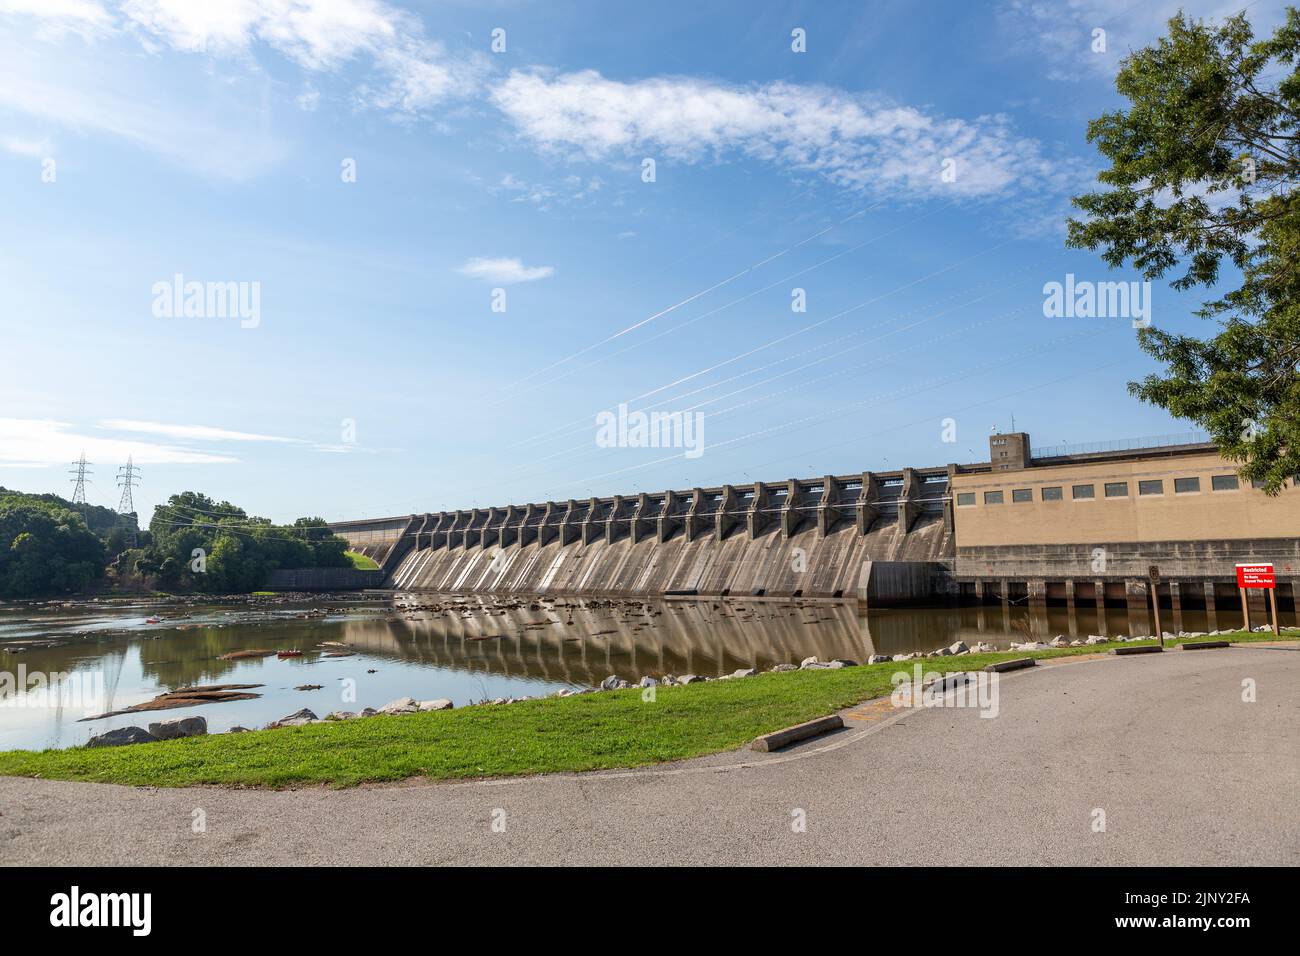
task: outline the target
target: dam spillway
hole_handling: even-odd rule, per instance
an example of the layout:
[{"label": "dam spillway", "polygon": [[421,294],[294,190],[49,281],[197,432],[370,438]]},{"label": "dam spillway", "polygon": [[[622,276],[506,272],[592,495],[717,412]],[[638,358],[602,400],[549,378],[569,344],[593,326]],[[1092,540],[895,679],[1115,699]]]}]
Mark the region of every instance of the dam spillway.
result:
[{"label": "dam spillway", "polygon": [[953,554],[950,470],[944,467],[805,479],[532,504],[335,523],[330,528],[380,565],[389,588],[446,592],[536,595],[706,596],[872,598],[881,603],[925,598],[937,588],[936,577]]}]

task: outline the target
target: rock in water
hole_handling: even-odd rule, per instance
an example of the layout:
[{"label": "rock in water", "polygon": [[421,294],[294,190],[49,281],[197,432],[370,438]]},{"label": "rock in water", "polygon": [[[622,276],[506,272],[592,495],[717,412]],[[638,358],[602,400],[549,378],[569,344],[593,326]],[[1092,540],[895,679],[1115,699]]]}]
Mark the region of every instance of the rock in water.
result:
[{"label": "rock in water", "polygon": [[208,731],[206,719],[201,716],[192,716],[150,723],[147,731],[156,738],[163,740],[206,735]]},{"label": "rock in water", "polygon": [[92,737],[85,746],[90,747],[103,747],[152,742],[158,741],[156,737],[143,728],[136,726],[129,726],[108,731],[103,734]]}]

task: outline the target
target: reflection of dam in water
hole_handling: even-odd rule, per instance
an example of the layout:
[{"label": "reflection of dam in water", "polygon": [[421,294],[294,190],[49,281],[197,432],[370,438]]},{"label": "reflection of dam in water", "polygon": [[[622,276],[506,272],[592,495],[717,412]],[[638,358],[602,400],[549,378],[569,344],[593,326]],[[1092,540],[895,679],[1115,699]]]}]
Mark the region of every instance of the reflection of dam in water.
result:
[{"label": "reflection of dam in water", "polygon": [[[612,674],[628,680],[665,674],[719,676],[743,667],[763,669],[812,657],[865,661],[874,654],[890,655],[932,651],[960,640],[970,645],[980,641],[1002,646],[1021,640],[1082,639],[1092,634],[1138,636],[1152,634],[1153,624],[1147,613],[1122,609],[1076,612],[1072,609],[1002,608],[975,607],[862,612],[844,602],[658,601],[496,603],[463,598],[433,614],[409,610],[402,619],[344,623],[343,639],[357,650],[472,673],[592,685]],[[1183,612],[1173,623],[1177,629],[1201,630],[1239,626],[1239,618]]]},{"label": "reflection of dam in water", "polygon": [[797,663],[806,657],[862,659],[871,653],[855,611],[843,603],[792,605],[664,601],[647,603],[533,605],[505,608],[488,603],[462,605],[466,612],[449,612],[433,617],[415,614],[377,629],[371,621],[344,624],[343,639],[357,650],[424,661],[437,666],[469,671],[594,685],[613,673],[630,681],[648,675],[693,673],[713,677],[746,667],[767,668],[779,663]]}]

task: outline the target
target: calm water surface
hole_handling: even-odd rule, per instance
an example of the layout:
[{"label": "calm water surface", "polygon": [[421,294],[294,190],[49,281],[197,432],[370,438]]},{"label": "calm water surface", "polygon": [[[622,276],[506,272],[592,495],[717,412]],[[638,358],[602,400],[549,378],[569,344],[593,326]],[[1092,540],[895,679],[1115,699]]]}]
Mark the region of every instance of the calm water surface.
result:
[{"label": "calm water surface", "polygon": [[[1105,612],[989,607],[858,612],[855,604],[800,601],[644,601],[553,599],[540,601],[442,597],[420,594],[253,600],[218,603],[85,602],[0,604],[0,674],[12,674],[12,681],[0,681],[0,749],[76,746],[107,729],[194,714],[204,715],[213,734],[238,725],[255,728],[307,706],[321,718],[333,711],[379,707],[398,697],[449,698],[458,706],[486,699],[535,696],[595,685],[612,673],[630,681],[668,673],[719,676],[743,667],[766,668],[815,656],[863,661],[870,655],[933,650],[958,640],[999,644],[1036,637],[1151,633],[1147,617],[1114,608]],[[147,701],[163,692],[198,684],[257,684],[258,699],[87,720],[81,718]],[[12,692],[20,674],[77,674],[85,687],[103,686],[102,700],[50,701]],[[1165,616],[1165,629],[1207,630],[1240,626],[1240,614],[1184,612],[1176,623]],[[219,660],[221,654],[252,649],[304,651],[302,658]],[[355,655],[328,659],[326,642],[345,643]],[[347,686],[355,686],[355,700],[344,699]],[[301,685],[321,685],[319,690],[295,690]]]}]

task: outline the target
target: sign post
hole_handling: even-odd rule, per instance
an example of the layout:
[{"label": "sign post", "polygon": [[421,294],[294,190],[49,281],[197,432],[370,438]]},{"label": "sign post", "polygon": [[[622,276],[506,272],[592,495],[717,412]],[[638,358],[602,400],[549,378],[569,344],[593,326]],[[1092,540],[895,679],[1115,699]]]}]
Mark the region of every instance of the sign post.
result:
[{"label": "sign post", "polygon": [[1277,613],[1275,591],[1276,586],[1275,569],[1272,564],[1259,563],[1255,564],[1240,564],[1236,565],[1237,581],[1242,597],[1243,612],[1246,630],[1250,630],[1247,590],[1251,588],[1261,588],[1269,591],[1274,633],[1280,637],[1280,626]]},{"label": "sign post", "polygon": [[1154,564],[1148,567],[1149,588],[1154,615],[1156,633],[1160,648],[1164,648],[1163,632],[1160,615],[1158,587],[1160,580],[1160,568]]}]

